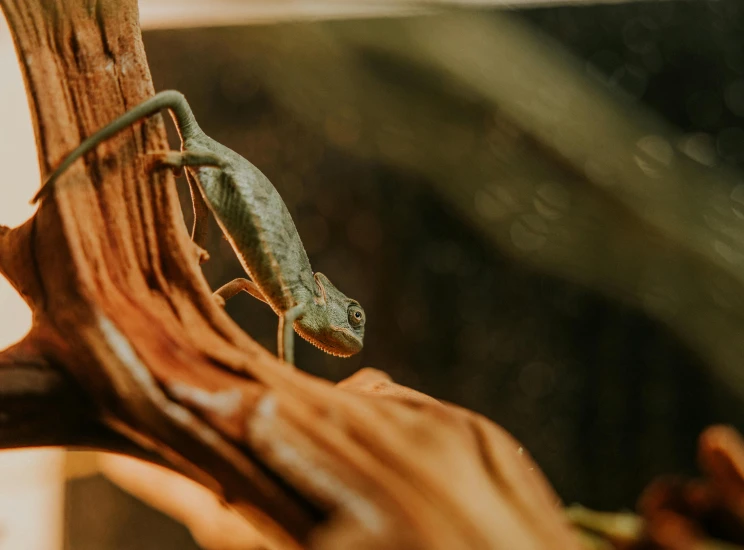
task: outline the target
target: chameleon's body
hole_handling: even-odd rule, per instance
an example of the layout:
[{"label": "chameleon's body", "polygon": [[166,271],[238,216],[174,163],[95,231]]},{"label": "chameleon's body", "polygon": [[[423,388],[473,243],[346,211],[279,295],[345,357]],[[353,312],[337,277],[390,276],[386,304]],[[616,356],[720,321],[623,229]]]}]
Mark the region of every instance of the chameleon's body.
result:
[{"label": "chameleon's body", "polygon": [[[293,363],[292,327],[304,338],[328,353],[341,356],[349,356],[361,350],[364,332],[364,314],[359,304],[336,289],[324,275],[313,272],[307,255],[293,221],[283,201],[272,184],[255,166],[233,151],[205,135],[198,125],[183,95],[175,91],[163,91],[135,107],[81,143],[52,174],[36,196],[34,202],[47,193],[56,179],[76,160],[105,140],[138,121],[165,108],[171,110],[182,140],[182,153],[169,152],[158,155],[161,163],[172,168],[185,168],[194,203],[195,218],[199,218],[205,202],[212,212],[252,281],[237,280],[218,290],[218,294],[226,298],[243,289],[265,302],[279,315],[279,356]],[[197,226],[205,220],[196,219],[193,237],[205,234]]]}]

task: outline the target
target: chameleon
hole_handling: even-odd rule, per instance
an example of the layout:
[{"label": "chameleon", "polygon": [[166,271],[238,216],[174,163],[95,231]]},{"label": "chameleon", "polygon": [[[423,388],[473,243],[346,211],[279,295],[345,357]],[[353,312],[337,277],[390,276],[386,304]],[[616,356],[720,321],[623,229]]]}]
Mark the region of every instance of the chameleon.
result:
[{"label": "chameleon", "polygon": [[172,89],[158,93],[134,107],[81,142],[59,165],[46,180],[32,200],[32,205],[48,196],[56,181],[74,162],[106,140],[139,121],[166,109],[170,111],[181,140],[181,151],[167,151],[148,154],[156,167],[171,169],[178,173],[185,171],[190,188],[194,213],[192,239],[202,253],[200,260],[207,256],[202,247],[206,236],[206,222],[210,210],[250,279],[238,278],[214,292],[215,299],[221,303],[243,291],[268,304],[279,317],[277,340],[278,357],[294,365],[294,332],[327,353],[343,357],[350,356],[362,350],[366,315],[360,304],[337,289],[325,275],[313,272],[309,259],[288,209],[275,188],[260,170],[240,155],[207,136],[200,128],[184,95]]}]

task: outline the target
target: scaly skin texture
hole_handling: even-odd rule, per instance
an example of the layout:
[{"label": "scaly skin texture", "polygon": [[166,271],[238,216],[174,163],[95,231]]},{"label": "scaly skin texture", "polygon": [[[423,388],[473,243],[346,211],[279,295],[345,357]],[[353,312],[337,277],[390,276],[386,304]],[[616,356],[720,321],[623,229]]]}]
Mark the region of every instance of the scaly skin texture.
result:
[{"label": "scaly skin texture", "polygon": [[290,214],[275,188],[259,169],[233,151],[207,136],[199,127],[183,95],[175,91],[163,91],[135,107],[84,141],[60,164],[34,198],[33,203],[49,194],[54,183],[72,163],[102,142],[136,122],[167,108],[171,110],[182,140],[182,154],[164,154],[164,164],[176,168],[185,168],[190,184],[194,184],[220,226],[261,296],[280,317],[279,352],[289,362],[293,362],[292,330],[283,330],[284,323],[290,323],[302,337],[328,353],[339,356],[349,356],[360,351],[363,343],[365,317],[361,306],[333,286],[328,278],[319,273],[313,274],[308,257]]}]

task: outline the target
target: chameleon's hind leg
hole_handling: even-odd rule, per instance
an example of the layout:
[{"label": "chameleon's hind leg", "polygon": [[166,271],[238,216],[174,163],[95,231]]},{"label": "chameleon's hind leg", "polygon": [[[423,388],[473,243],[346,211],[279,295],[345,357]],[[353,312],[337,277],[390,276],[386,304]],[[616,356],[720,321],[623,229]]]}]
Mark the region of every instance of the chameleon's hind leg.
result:
[{"label": "chameleon's hind leg", "polygon": [[236,279],[224,285],[214,292],[215,299],[220,305],[224,305],[225,302],[239,293],[239,292],[244,291],[261,301],[267,303],[267,301],[258,287],[254,282],[244,278],[236,278]]},{"label": "chameleon's hind leg", "polygon": [[[172,169],[175,175],[179,176],[185,166],[213,166],[220,167],[224,164],[220,157],[208,151],[190,151],[170,151],[151,153],[147,155],[156,168],[165,168]],[[205,200],[192,175],[187,169],[186,177],[190,190],[194,218],[191,237],[196,247],[199,265],[209,260],[209,255],[205,248],[207,237],[208,220],[209,210]]]},{"label": "chameleon's hind leg", "polygon": [[294,331],[293,324],[302,314],[305,308],[304,304],[298,304],[287,311],[279,317],[278,336],[278,355],[279,359],[293,365],[294,363]]},{"label": "chameleon's hind leg", "polygon": [[183,168],[189,166],[193,167],[206,166],[223,167],[225,164],[224,160],[218,155],[209,151],[195,150],[186,150],[182,151],[167,151],[147,153],[147,156],[156,167],[173,169],[176,175],[180,175]]}]

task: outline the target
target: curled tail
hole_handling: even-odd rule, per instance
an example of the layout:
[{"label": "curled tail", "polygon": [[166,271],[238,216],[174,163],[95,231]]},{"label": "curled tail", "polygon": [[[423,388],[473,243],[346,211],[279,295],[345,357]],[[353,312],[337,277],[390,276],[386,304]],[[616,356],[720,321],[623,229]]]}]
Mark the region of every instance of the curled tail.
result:
[{"label": "curled tail", "polygon": [[180,92],[173,90],[167,90],[158,93],[128,111],[86,139],[68,155],[47,179],[33,198],[30,204],[34,204],[48,195],[52,188],[54,183],[74,162],[92,150],[100,144],[140,120],[156,113],[167,107],[172,113],[182,141],[191,137],[201,131],[185,98]]}]

